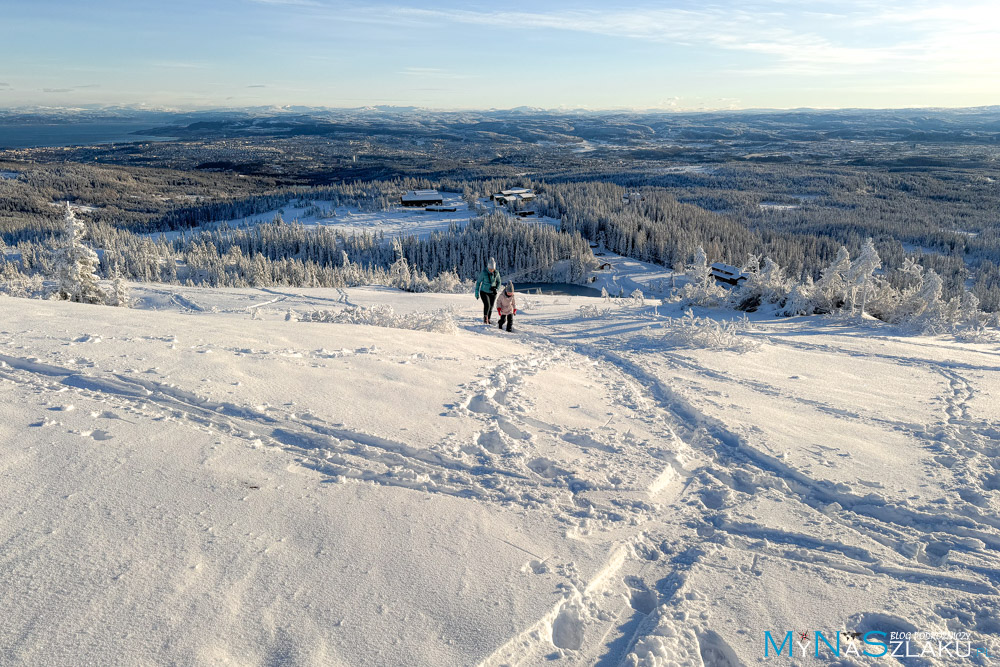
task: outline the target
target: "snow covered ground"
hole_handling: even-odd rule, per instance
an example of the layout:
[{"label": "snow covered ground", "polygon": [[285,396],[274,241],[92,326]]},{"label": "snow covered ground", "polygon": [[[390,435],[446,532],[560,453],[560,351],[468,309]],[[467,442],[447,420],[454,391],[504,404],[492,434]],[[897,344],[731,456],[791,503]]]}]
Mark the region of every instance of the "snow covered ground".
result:
[{"label": "snow covered ground", "polygon": [[[969,632],[972,645],[1000,655],[1000,402],[1000,346],[895,335],[893,328],[821,318],[755,319],[706,345],[666,316],[680,317],[675,306],[585,297],[522,297],[513,335],[477,323],[481,310],[472,295],[408,294],[383,288],[211,290],[150,285],[135,288],[136,310],[0,297],[0,589],[0,663],[39,665],[120,664],[349,665],[746,665],[762,661],[766,629],[780,642],[787,631]],[[453,309],[451,333],[298,321],[296,314],[380,304],[408,316]],[[992,658],[925,657],[900,660],[905,665],[988,664]],[[619,266],[618,275],[649,286],[648,271]],[[840,665],[894,662],[850,655]]]},{"label": "snow covered ground", "polygon": [[[437,231],[447,231],[452,224],[462,229],[469,221],[472,214],[460,193],[442,193],[443,201],[442,208],[456,208],[454,212],[429,210],[396,206],[387,210],[373,211],[362,211],[355,207],[334,206],[332,201],[310,200],[303,205],[287,206],[243,218],[221,221],[183,232],[189,235],[205,229],[214,229],[224,224],[234,228],[245,227],[272,222],[278,214],[286,222],[296,222],[308,227],[326,227],[347,233],[355,232],[382,233],[389,238],[401,235],[411,235],[424,238]],[[560,221],[544,217],[530,217],[521,219],[527,224],[546,224],[558,226]],[[182,232],[144,234],[151,238],[163,237],[169,240],[177,239]],[[494,205],[484,200],[489,210]]]},{"label": "snow covered ground", "polygon": [[611,296],[628,296],[638,289],[646,296],[667,297],[675,287],[683,285],[687,278],[675,274],[659,265],[647,263],[628,257],[621,256],[601,248],[594,248],[595,258],[603,268],[592,273],[594,280],[589,286],[599,291],[603,289]]}]

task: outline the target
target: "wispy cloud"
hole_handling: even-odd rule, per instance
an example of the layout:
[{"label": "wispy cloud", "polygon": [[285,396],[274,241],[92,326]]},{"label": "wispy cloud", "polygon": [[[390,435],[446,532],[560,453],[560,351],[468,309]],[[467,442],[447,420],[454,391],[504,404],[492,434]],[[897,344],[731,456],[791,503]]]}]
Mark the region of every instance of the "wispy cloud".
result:
[{"label": "wispy cloud", "polygon": [[150,63],[150,66],[159,68],[172,69],[204,69],[207,67],[204,63],[188,61],[156,61]]},{"label": "wispy cloud", "polygon": [[265,5],[278,5],[311,7],[320,7],[324,6],[323,4],[314,0],[249,0],[250,3]]},{"label": "wispy cloud", "polygon": [[397,7],[387,14],[401,19],[469,24],[523,30],[550,30],[576,32],[689,47],[704,47],[759,55],[771,60],[773,67],[756,71],[810,74],[870,68],[930,68],[936,71],[963,68],[973,63],[1000,70],[1000,34],[1000,5],[979,3],[958,9],[938,3],[910,4],[875,3],[858,0],[845,0],[822,11],[817,4],[808,12],[781,0],[770,0],[736,8],[708,5],[698,9],[652,8],[512,12],[449,10]]},{"label": "wispy cloud", "polygon": [[72,92],[75,90],[72,88],[43,88],[41,92],[48,93],[65,93]]},{"label": "wispy cloud", "polygon": [[472,78],[471,75],[459,73],[453,71],[440,68],[428,67],[406,67],[397,73],[405,76],[426,78],[443,79],[465,79]]},{"label": "wispy cloud", "polygon": [[250,88],[264,88],[267,86],[264,84],[252,84],[245,87]]}]

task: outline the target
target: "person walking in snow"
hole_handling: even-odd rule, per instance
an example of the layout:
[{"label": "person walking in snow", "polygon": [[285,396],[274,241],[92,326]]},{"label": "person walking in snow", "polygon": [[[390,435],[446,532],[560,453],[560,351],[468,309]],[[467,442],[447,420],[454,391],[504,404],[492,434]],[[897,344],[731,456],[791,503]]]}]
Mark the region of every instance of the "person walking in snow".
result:
[{"label": "person walking in snow", "polygon": [[499,324],[499,328],[503,329],[506,321],[506,332],[512,332],[512,328],[513,316],[516,312],[516,303],[513,284],[511,281],[505,288],[502,294],[500,294],[497,300],[497,308],[500,315]]},{"label": "person walking in snow", "polygon": [[480,272],[475,287],[476,298],[482,300],[484,305],[484,313],[483,318],[484,324],[490,324],[493,305],[502,282],[500,275],[496,267],[496,263],[495,259],[491,257],[488,263],[487,268]]}]

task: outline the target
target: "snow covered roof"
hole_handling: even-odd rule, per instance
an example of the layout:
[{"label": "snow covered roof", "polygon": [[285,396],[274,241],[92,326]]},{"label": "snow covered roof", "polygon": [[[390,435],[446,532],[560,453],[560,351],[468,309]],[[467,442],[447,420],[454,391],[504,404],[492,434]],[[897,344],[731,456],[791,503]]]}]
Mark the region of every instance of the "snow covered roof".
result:
[{"label": "snow covered roof", "polygon": [[535,194],[531,192],[507,194],[500,193],[494,196],[494,199],[501,202],[522,200],[523,201],[531,200],[535,198]]},{"label": "snow covered roof", "polygon": [[414,190],[408,192],[401,196],[401,200],[405,202],[408,201],[443,200],[443,197],[435,190]]},{"label": "snow covered roof", "polygon": [[736,267],[719,262],[711,264],[711,272],[718,277],[734,280],[741,280],[746,279],[746,275],[741,270]]},{"label": "snow covered roof", "polygon": [[518,194],[531,194],[529,195],[534,196],[533,190],[526,188],[514,188],[510,189],[504,190],[497,194],[508,196]]}]

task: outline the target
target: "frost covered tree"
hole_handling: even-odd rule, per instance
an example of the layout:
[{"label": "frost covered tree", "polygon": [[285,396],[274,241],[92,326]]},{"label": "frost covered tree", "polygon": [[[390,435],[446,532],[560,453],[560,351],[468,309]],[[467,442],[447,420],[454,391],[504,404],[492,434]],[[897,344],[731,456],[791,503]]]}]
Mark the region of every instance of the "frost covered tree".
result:
[{"label": "frost covered tree", "polygon": [[64,216],[64,225],[60,245],[53,251],[53,269],[59,284],[57,293],[59,298],[76,302],[97,304],[107,302],[107,296],[100,288],[96,271],[98,264],[98,256],[93,250],[83,244],[83,239],[86,229],[83,223],[78,220],[67,201]]},{"label": "frost covered tree", "polygon": [[699,245],[695,251],[692,263],[688,265],[685,272],[689,281],[682,289],[682,299],[686,304],[691,305],[712,306],[717,305],[725,295],[725,290],[718,285],[709,268],[706,251]]},{"label": "frost covered tree", "polygon": [[811,277],[807,276],[803,282],[794,285],[788,294],[782,306],[777,312],[777,314],[786,316],[813,315],[816,311],[816,289]]},{"label": "frost covered tree", "polygon": [[866,241],[857,259],[851,263],[847,276],[847,283],[849,290],[851,315],[854,315],[860,302],[859,318],[864,315],[869,300],[877,296],[879,288],[879,280],[874,274],[882,265],[881,260],[874,246],[873,238],[869,237]]},{"label": "frost covered tree", "polygon": [[781,267],[769,257],[764,258],[762,264],[756,256],[751,256],[748,262],[744,265],[743,270],[747,278],[739,287],[730,293],[730,300],[739,310],[752,310],[763,304],[779,304],[784,305],[792,286],[791,281],[786,278]]},{"label": "frost covered tree", "polygon": [[943,282],[940,277],[933,269],[925,271],[924,267],[911,258],[907,258],[898,273],[899,289],[882,289],[877,303],[873,305],[873,314],[886,321],[898,323],[910,323],[927,322],[942,317],[942,308]]},{"label": "frost covered tree", "polygon": [[390,285],[408,291],[413,283],[413,279],[410,267],[403,250],[401,239],[398,237],[393,240],[392,247],[397,259],[389,266],[389,275]]},{"label": "frost covered tree", "polygon": [[851,267],[850,255],[846,247],[841,247],[834,262],[821,272],[821,277],[815,286],[816,307],[819,312],[832,312],[838,310],[848,301],[848,277]]}]

